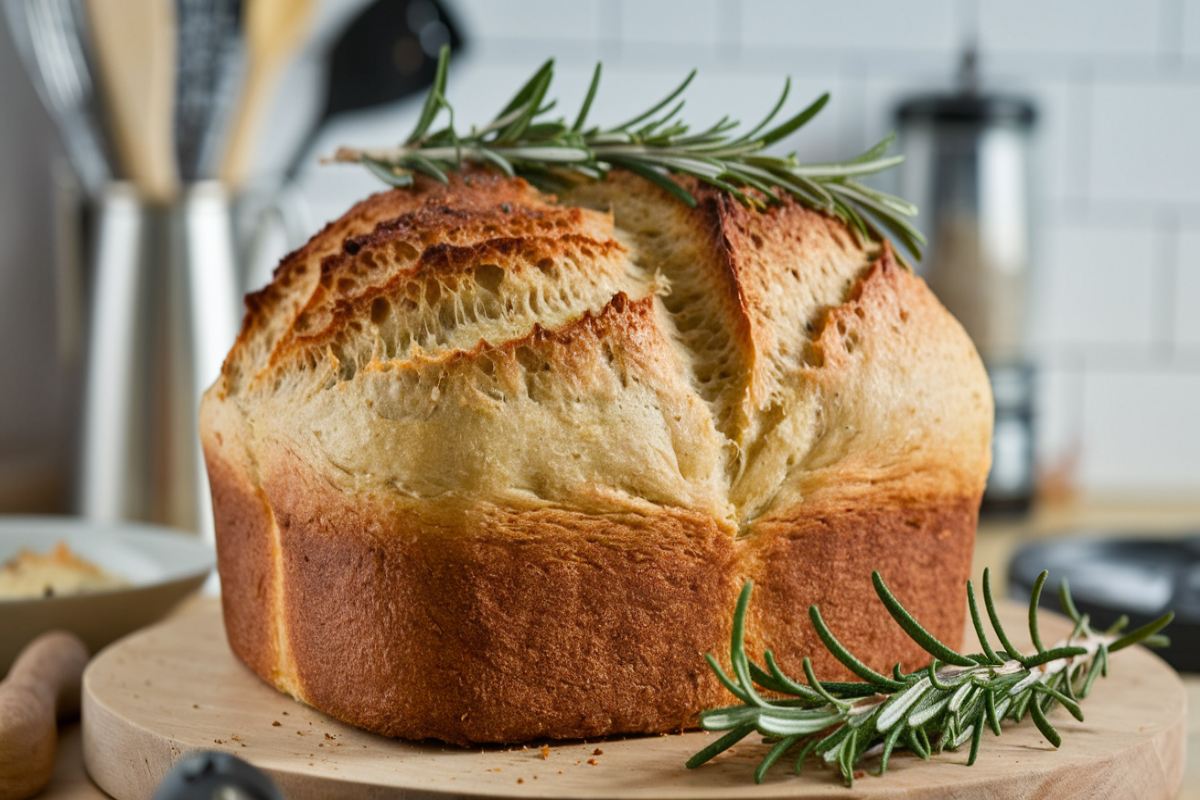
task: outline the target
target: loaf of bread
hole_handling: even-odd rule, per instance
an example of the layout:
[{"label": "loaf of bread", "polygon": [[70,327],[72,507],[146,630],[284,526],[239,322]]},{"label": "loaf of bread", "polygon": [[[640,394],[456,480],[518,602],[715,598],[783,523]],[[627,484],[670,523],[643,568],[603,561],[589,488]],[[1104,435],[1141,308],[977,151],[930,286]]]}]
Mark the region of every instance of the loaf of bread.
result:
[{"label": "loaf of bread", "polygon": [[792,202],[752,211],[718,190],[684,180],[699,202],[693,209],[641,178],[619,171],[554,198],[517,179],[479,170],[369,197],[284,260],[267,288],[249,296],[243,330],[201,408],[201,429],[213,494],[226,626],[231,649],[264,681],[341,720],[388,735],[471,743],[669,731],[695,724],[699,711],[731,701],[703,660],[708,651],[727,662],[734,599],[747,578],[756,581],[746,637],[752,655],[771,647],[784,670],[798,676],[807,654],[823,679],[849,678],[815,636],[806,609],[817,602],[835,635],[878,671],[926,665],[929,657],[895,626],[870,588],[874,568],[922,623],[952,647],[961,643],[978,506],[989,464],[992,401],[984,369],[968,337],[917,277],[898,265],[886,244],[860,243],[841,222]]}]

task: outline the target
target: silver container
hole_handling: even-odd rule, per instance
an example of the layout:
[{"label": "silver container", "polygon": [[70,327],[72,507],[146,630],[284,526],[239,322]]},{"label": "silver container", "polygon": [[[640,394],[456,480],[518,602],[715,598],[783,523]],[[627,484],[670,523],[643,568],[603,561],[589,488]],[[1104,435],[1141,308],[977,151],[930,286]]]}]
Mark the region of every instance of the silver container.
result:
[{"label": "silver container", "polygon": [[983,512],[1024,512],[1030,507],[1034,493],[1033,398],[1035,374],[1026,350],[1027,296],[1033,249],[1032,213],[1034,172],[1032,150],[1035,109],[1021,98],[979,94],[968,87],[958,94],[918,97],[901,104],[897,113],[902,149],[907,158],[900,175],[900,194],[918,204],[929,245],[918,271],[975,342],[991,376],[996,407],[993,465],[983,503]]},{"label": "silver container", "polygon": [[201,182],[185,187],[178,203],[169,207],[145,205],[127,184],[110,184],[101,194],[96,215],[89,345],[83,415],[83,437],[78,478],[78,510],[86,517],[102,521],[128,519],[158,522],[212,536],[211,504],[196,427],[200,395],[215,379],[240,326],[240,297],[229,200],[225,188],[216,182]]}]

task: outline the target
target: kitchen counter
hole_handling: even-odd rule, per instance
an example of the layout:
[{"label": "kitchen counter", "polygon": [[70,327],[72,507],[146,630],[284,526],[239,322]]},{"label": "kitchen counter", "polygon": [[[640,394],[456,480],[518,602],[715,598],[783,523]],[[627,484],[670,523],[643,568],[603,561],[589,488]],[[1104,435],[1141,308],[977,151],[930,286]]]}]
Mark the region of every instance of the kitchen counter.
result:
[{"label": "kitchen counter", "polygon": [[[1006,566],[1011,555],[1024,543],[1082,529],[1116,534],[1158,536],[1200,532],[1200,504],[1193,500],[1128,500],[1115,499],[1040,508],[1028,518],[1017,520],[986,520],[980,524],[975,556],[974,573],[978,582],[985,566],[990,566],[1002,586],[1006,578]],[[88,779],[82,765],[82,745],[79,724],[71,724],[61,729],[58,758],[51,785],[41,797],[47,800],[98,800],[108,797]],[[1188,737],[1188,767],[1178,800],[1200,800],[1200,674],[1183,676],[1188,695],[1189,718]],[[189,603],[206,602],[201,597],[185,603],[177,613],[186,613]]]}]

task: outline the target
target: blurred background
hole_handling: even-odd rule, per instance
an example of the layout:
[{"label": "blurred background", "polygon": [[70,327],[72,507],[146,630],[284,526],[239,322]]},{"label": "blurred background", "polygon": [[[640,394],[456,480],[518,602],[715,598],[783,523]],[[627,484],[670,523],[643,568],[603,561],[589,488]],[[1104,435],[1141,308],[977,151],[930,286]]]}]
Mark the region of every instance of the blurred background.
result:
[{"label": "blurred background", "polygon": [[[333,81],[362,81],[332,54],[350,26],[372,8],[365,0],[327,0],[300,7],[294,43],[282,45],[277,76],[261,93],[260,127],[250,144],[235,225],[240,290],[262,284],[278,256],[380,185],[360,168],[317,164],[340,144],[385,144],[403,137],[415,118],[429,66],[421,62],[453,33],[458,45],[448,90],[461,123],[487,120],[546,56],[557,58],[555,94],[570,106],[583,92],[595,61],[606,65],[594,119],[607,119],[655,101],[694,65],[700,72],[688,95],[687,118],[705,124],[727,113],[750,120],[770,106],[789,74],[797,104],[828,90],[833,98],[820,117],[782,145],[807,161],[844,160],[902,127],[897,110],[908,100],[961,89],[964,50],[977,49],[975,81],[982,95],[1003,95],[1029,105],[1027,185],[1015,191],[1028,219],[1023,359],[1037,369],[1030,390],[1035,492],[1046,500],[1151,498],[1174,505],[1200,496],[1200,263],[1188,255],[1200,248],[1200,8],[1198,0],[934,0],[822,3],[785,0],[444,0],[443,4],[383,2],[377,57],[413,85],[382,87],[371,97],[330,97]],[[89,220],[75,206],[89,194],[18,53],[19,41],[0,35],[0,265],[0,479],[0,511],[66,511],[76,499],[94,253],[88,252]],[[925,157],[879,179],[880,185],[924,201],[933,170]],[[227,132],[238,102],[237,79],[222,87],[217,75],[209,112]],[[248,69],[246,25],[226,43],[237,70]],[[926,205],[918,222],[938,249],[936,223]],[[295,174],[291,190],[278,191],[290,164]]]}]

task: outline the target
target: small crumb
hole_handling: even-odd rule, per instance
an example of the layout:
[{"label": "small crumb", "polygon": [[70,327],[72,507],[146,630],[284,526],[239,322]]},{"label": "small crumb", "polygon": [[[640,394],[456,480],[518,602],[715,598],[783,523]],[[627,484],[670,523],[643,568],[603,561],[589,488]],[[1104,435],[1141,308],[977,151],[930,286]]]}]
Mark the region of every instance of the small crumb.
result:
[{"label": "small crumb", "polygon": [[1144,731],[1144,726],[1139,726],[1139,732]]},{"label": "small crumb", "polygon": [[289,715],[289,712],[285,711],[283,711],[282,714],[285,715]]},{"label": "small crumb", "polygon": [[281,727],[281,723],[278,721],[273,721],[272,724],[273,727]]},{"label": "small crumb", "polygon": [[323,743],[319,743],[318,746],[319,747],[323,748],[324,747],[324,743],[322,742]]},{"label": "small crumb", "polygon": [[864,778],[867,772],[860,770],[854,772],[854,778],[859,779]]},{"label": "small crumb", "polygon": [[593,755],[596,756],[603,755],[603,751],[599,748],[597,748],[593,751]]},{"label": "small crumb", "polygon": [[198,709],[201,707],[197,704],[193,704],[193,709]]},{"label": "small crumb", "polygon": [[538,776],[537,775],[533,775],[532,778],[533,780],[537,780],[538,778]]},{"label": "small crumb", "polygon": [[214,743],[219,744],[224,744],[224,742],[222,740],[218,739],[213,739]]},{"label": "small crumb", "polygon": [[564,773],[560,770],[559,772],[558,770],[558,774],[562,774]]},{"label": "small crumb", "polygon": [[328,733],[324,733],[324,738],[327,740],[331,740],[331,741],[335,739],[336,738]]},{"label": "small crumb", "polygon": [[313,762],[309,762],[308,765],[310,766],[314,766]]},{"label": "small crumb", "polygon": [[543,760],[547,760],[550,753],[550,748],[546,745],[541,746],[541,757]]},{"label": "small crumb", "polygon": [[519,784],[523,784],[524,782],[523,778],[519,778],[515,781]]},{"label": "small crumb", "polygon": [[589,759],[588,758],[588,764],[593,765],[598,765],[598,762],[593,758]]}]

